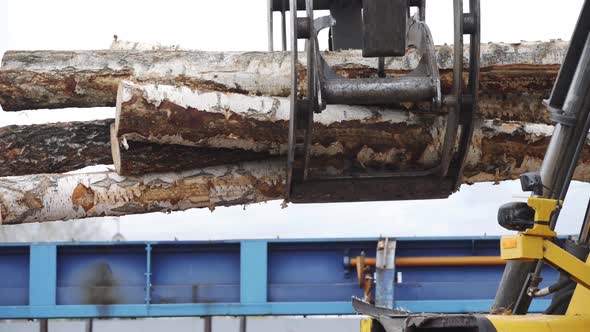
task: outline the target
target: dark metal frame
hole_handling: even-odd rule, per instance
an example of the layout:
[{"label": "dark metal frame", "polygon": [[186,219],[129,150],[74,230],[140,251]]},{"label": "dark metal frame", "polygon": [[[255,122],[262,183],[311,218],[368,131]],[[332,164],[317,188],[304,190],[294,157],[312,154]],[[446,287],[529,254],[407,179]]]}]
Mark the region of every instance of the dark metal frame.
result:
[{"label": "dark metal frame", "polygon": [[281,12],[281,42],[282,50],[286,51],[287,47],[286,28],[286,10],[288,10],[288,0],[267,0],[267,16],[268,48],[269,51],[274,51],[274,22],[273,15],[275,11]]},{"label": "dark metal frame", "polygon": [[[404,36],[373,36],[377,38],[404,38],[406,45],[415,46],[422,55],[419,65],[405,77],[384,77],[384,55],[390,55],[371,51],[372,55],[379,55],[379,78],[350,79],[338,76],[326,62],[319,49],[317,36],[320,30],[333,27],[336,23],[331,15],[313,19],[314,0],[305,0],[306,17],[298,17],[297,10],[291,10],[291,107],[289,129],[289,143],[287,167],[287,200],[295,202],[330,202],[444,198],[457,190],[462,181],[463,167],[471,139],[476,108],[479,71],[479,0],[470,0],[470,13],[463,13],[463,0],[454,0],[455,18],[455,44],[452,95],[442,96],[434,46],[430,32],[424,21],[425,15],[425,1],[399,1],[406,8]],[[443,104],[450,106],[440,162],[437,166],[424,170],[354,174],[347,177],[331,177],[311,178],[308,173],[309,163],[309,151],[313,127],[313,114],[321,112],[329,104],[376,105],[393,105],[405,102],[431,102],[431,112],[439,112]],[[307,69],[307,98],[299,98],[297,88],[298,39],[306,39]],[[463,34],[470,34],[469,77],[466,90],[463,76]],[[409,17],[409,6],[419,7],[417,15]],[[289,8],[297,8],[299,0],[290,0]],[[390,50],[391,55],[397,55],[397,50]]]}]

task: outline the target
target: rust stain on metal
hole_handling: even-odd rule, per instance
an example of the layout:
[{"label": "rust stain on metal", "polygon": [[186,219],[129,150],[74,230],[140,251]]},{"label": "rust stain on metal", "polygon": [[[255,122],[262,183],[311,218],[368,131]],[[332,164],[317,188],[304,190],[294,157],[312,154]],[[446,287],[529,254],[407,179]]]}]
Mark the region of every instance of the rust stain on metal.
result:
[{"label": "rust stain on metal", "polygon": [[[82,273],[84,277],[82,284],[85,304],[94,304],[107,305],[119,303],[121,301],[120,294],[117,288],[119,286],[119,282],[116,276],[107,262],[100,261],[96,262],[93,262],[92,265],[86,267]],[[99,306],[98,309],[106,315],[108,309],[103,306]]]},{"label": "rust stain on metal", "polygon": [[95,193],[90,187],[86,187],[83,183],[79,183],[73,191],[71,198],[72,203],[76,206],[81,206],[86,212],[93,208],[95,203]]}]

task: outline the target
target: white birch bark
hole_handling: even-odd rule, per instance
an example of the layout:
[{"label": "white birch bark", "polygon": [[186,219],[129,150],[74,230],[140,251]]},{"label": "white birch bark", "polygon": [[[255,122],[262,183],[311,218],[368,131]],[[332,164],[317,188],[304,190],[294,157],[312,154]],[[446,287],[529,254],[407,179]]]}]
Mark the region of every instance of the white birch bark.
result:
[{"label": "white birch bark", "polygon": [[257,162],[207,168],[175,173],[164,173],[132,177],[120,176],[113,172],[81,174],[46,174],[0,178],[0,220],[2,224],[12,224],[72,219],[102,216],[113,216],[161,211],[163,212],[205,207],[213,209],[217,206],[228,206],[253,203],[282,198],[285,170],[283,161],[263,161]]},{"label": "white birch bark", "polygon": [[[219,52],[154,50],[150,51],[129,50],[125,45],[123,50],[66,51],[7,51],[4,55],[0,72],[0,103],[5,111],[47,108],[114,106],[117,86],[121,80],[129,79],[139,82],[150,82],[211,89],[257,95],[288,96],[290,89],[290,61],[288,52]],[[567,43],[560,41],[545,42],[525,42],[518,44],[490,43],[482,45],[482,79],[481,90],[485,95],[514,93],[518,95],[536,93],[546,94],[567,49]],[[359,51],[325,52],[328,63],[344,76],[374,77],[377,73],[377,59],[362,57]],[[419,56],[411,49],[405,57],[389,58],[386,62],[386,70],[389,74],[396,75],[412,69],[418,64]],[[450,77],[448,72],[452,67],[452,47],[444,45],[437,47],[437,60],[442,72],[443,88]],[[513,107],[529,108],[526,101],[513,101]],[[300,62],[305,64],[305,56],[301,53]],[[305,70],[302,66],[301,75],[305,76]],[[482,112],[493,112],[482,107]]]}]

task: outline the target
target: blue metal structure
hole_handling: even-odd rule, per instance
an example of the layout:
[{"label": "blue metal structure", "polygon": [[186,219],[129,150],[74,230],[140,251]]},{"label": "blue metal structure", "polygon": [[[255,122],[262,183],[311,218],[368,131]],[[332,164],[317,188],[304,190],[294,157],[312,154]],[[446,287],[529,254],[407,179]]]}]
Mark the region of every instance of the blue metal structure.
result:
[{"label": "blue metal structure", "polygon": [[[351,296],[362,297],[355,270],[345,267],[344,256],[357,256],[364,250],[368,256],[374,256],[378,239],[323,239],[319,240],[246,240],[203,242],[66,243],[2,244],[0,250],[0,318],[148,317],[165,316],[354,314],[350,301]],[[439,312],[452,313],[489,311],[504,266],[497,266],[395,267],[401,281],[395,284],[395,305],[416,312]],[[499,239],[494,237],[474,238],[397,238],[396,257],[499,255]],[[541,311],[548,303],[548,299],[534,301],[533,311]],[[549,269],[544,275],[546,284],[553,282],[558,275]]]}]

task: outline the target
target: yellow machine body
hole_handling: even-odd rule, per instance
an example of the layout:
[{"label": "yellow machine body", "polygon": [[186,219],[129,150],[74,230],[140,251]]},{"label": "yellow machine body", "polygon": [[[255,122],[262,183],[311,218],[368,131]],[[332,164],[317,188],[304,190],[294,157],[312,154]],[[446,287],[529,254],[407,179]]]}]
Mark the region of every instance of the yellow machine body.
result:
[{"label": "yellow machine body", "polygon": [[586,315],[575,316],[563,315],[543,315],[530,314],[526,315],[488,315],[487,318],[492,324],[497,332],[575,332],[590,331],[590,316]]},{"label": "yellow machine body", "polygon": [[[486,317],[492,324],[497,332],[567,332],[590,331],[590,289],[580,283],[578,283],[565,315],[537,315],[533,314],[525,315],[487,315]],[[590,258],[584,263],[580,262],[585,268],[590,269]],[[560,251],[562,249],[556,246]],[[570,255],[566,251],[565,254]]]},{"label": "yellow machine body", "polygon": [[505,236],[501,238],[501,258],[507,260],[528,260],[543,259],[543,246],[544,238],[533,236],[526,236],[523,234],[516,234],[518,235]]},{"label": "yellow machine body", "polygon": [[534,227],[516,235],[501,237],[501,258],[508,260],[529,260],[542,259],[553,267],[567,272],[578,283],[566,315],[492,315],[486,316],[498,332],[525,332],[590,331],[590,259],[584,263],[551,241],[557,234],[548,227],[552,212],[562,203],[556,200],[534,197],[530,197],[527,204],[535,209],[535,222]]},{"label": "yellow machine body", "polygon": [[575,281],[580,285],[586,288],[590,289],[590,265],[581,261],[569,253],[552,242],[551,239],[555,237],[556,233],[549,228],[549,221],[554,210],[561,204],[558,200],[534,197],[530,197],[527,204],[535,209],[535,222],[534,227],[515,235],[501,237],[501,258],[508,260],[520,260],[527,261],[541,259],[558,269],[565,271],[570,274]]},{"label": "yellow machine body", "polygon": [[[582,284],[578,283],[575,290],[566,314],[566,315],[571,316],[583,316],[590,317],[590,289]],[[585,265],[590,269],[590,256],[587,260]],[[590,323],[587,329],[590,330]]]},{"label": "yellow machine body", "polygon": [[[518,234],[501,237],[501,258],[507,260],[517,260],[532,261],[541,259],[558,270],[566,271],[577,284],[576,288],[565,315],[545,315],[539,314],[517,315],[468,315],[472,320],[466,319],[456,327],[458,331],[473,331],[474,325],[460,325],[463,324],[473,324],[473,318],[480,322],[486,322],[483,327],[478,325],[477,331],[482,332],[565,332],[590,331],[590,258],[584,263],[565,250],[552,242],[556,234],[550,227],[551,214],[561,205],[561,201],[535,197],[530,197],[527,204],[535,209],[534,226]],[[383,329],[377,318],[366,318],[361,321],[361,332],[381,332]],[[400,327],[405,324],[400,321]],[[451,314],[448,319],[453,319]]]}]

